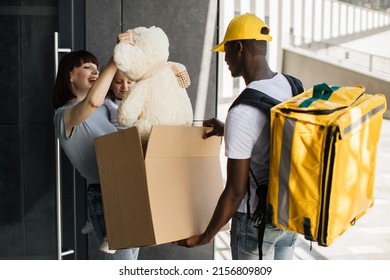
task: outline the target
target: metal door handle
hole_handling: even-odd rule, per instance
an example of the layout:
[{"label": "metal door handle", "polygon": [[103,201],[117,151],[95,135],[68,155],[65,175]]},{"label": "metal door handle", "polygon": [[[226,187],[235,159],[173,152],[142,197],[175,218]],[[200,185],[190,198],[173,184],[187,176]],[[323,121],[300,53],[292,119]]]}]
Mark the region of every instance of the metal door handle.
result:
[{"label": "metal door handle", "polygon": [[[60,260],[62,259],[62,256],[73,254],[75,250],[68,250],[64,252],[62,250],[62,228],[61,195],[61,164],[60,159],[61,161],[61,156],[60,152],[61,152],[59,140],[57,136],[55,136],[55,149],[56,171],[56,220],[57,230],[56,234],[57,238],[57,259]],[[58,32],[54,32],[54,80],[56,79],[58,68],[58,53],[67,53],[71,52],[71,48],[58,48]]]}]

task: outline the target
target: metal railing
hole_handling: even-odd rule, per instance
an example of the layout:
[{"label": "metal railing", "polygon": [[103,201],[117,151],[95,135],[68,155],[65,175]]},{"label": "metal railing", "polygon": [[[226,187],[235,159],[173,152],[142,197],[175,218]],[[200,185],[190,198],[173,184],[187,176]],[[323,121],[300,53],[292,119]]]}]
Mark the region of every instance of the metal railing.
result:
[{"label": "metal railing", "polygon": [[352,49],[340,44],[350,41],[358,39],[362,37],[390,30],[390,14],[352,5],[342,2],[334,0],[294,0],[291,10],[291,22],[295,23],[296,29],[290,25],[289,36],[285,43],[291,46],[308,50],[316,54],[325,56],[334,59],[340,63],[363,70],[378,74],[390,76],[390,58],[381,56],[377,54]]},{"label": "metal railing", "polygon": [[[327,42],[313,42],[306,44],[294,45],[294,47],[298,47],[307,50],[311,51],[316,54],[323,55],[335,59],[340,63],[352,66],[364,70],[374,73],[390,76],[390,58],[381,56],[374,54],[368,53],[361,51],[338,45]],[[300,38],[302,43],[306,40]]]}]

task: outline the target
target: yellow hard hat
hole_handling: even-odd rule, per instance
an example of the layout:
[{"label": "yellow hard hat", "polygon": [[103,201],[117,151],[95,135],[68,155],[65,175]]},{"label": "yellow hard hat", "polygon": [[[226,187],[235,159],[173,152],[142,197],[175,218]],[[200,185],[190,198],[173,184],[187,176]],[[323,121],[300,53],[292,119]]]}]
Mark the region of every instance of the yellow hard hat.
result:
[{"label": "yellow hard hat", "polygon": [[247,13],[242,15],[236,16],[229,24],[225,34],[224,40],[213,48],[211,51],[220,52],[225,52],[224,46],[228,41],[241,40],[246,40],[250,39],[259,40],[272,41],[272,37],[270,35],[261,33],[262,28],[267,28],[269,34],[270,30],[269,27],[259,18],[253,14]]}]

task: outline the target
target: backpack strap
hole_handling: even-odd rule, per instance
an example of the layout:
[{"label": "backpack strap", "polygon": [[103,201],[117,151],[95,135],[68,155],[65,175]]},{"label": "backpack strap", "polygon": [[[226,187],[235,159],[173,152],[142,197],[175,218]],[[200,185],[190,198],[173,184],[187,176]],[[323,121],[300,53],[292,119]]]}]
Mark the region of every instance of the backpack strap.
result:
[{"label": "backpack strap", "polygon": [[[229,110],[239,104],[243,104],[252,106],[261,109],[265,110],[269,110],[276,105],[280,103],[280,101],[270,96],[263,92],[250,88],[245,88],[241,93],[234,101],[230,107]],[[303,92],[304,88],[302,82],[297,78],[293,76],[286,74],[282,74],[287,80],[290,85],[292,91],[292,95],[295,96]]]},{"label": "backpack strap", "polygon": [[294,96],[295,96],[303,92],[304,92],[304,88],[302,82],[297,78],[293,76],[287,74],[283,74],[285,78],[286,78],[289,83],[292,90],[293,97]]},{"label": "backpack strap", "polygon": [[236,105],[241,104],[249,105],[260,109],[269,110],[274,106],[280,103],[281,102],[264,93],[260,91],[251,88],[247,88],[242,91],[242,92],[236,99],[232,104],[229,109],[229,110],[236,106]]},{"label": "backpack strap", "polygon": [[[258,204],[254,212],[250,218],[250,213],[248,218],[253,222],[254,226],[258,228],[258,244],[259,260],[262,260],[263,253],[262,248],[263,239],[266,225],[266,202],[268,190],[268,184],[259,184],[251,168],[250,169],[250,173],[252,176],[256,185],[256,193],[259,199]],[[250,194],[249,179],[248,182],[248,190],[249,194],[248,201],[248,214],[249,212],[249,202]]]}]

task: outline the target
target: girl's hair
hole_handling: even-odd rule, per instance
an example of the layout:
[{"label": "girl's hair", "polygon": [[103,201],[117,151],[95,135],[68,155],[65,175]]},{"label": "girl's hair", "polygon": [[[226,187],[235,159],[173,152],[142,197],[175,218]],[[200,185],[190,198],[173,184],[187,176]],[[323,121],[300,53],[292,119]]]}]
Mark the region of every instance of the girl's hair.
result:
[{"label": "girl's hair", "polygon": [[80,66],[85,63],[92,63],[98,65],[98,60],[92,53],[82,50],[71,52],[62,57],[58,67],[58,71],[54,87],[52,100],[54,108],[57,109],[61,107],[71,100],[76,97],[72,91],[71,87],[70,78],[70,74],[73,69]]}]

